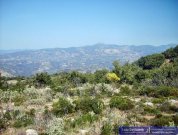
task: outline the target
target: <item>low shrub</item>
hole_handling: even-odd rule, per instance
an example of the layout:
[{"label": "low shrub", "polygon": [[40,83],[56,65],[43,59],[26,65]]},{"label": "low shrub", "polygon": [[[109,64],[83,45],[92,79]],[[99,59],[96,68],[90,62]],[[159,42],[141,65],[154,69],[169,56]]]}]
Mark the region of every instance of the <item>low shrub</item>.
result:
[{"label": "low shrub", "polygon": [[177,125],[178,127],[178,114],[177,114],[173,116],[163,116],[160,114],[158,115],[154,118],[155,119],[150,120],[150,125],[155,126],[169,126],[172,121],[176,127]]},{"label": "low shrub", "polygon": [[141,87],[141,89],[139,91],[139,95],[143,96],[147,96],[151,93],[155,91],[154,90],[152,87]]},{"label": "low shrub", "polygon": [[175,125],[178,126],[178,115],[177,113],[174,117],[173,115],[173,120]]},{"label": "low shrub", "polygon": [[69,96],[73,96],[77,95],[77,91],[75,90],[68,90],[68,92]]},{"label": "low shrub", "polygon": [[34,78],[33,82],[35,87],[39,88],[43,87],[48,86],[50,85],[52,81],[51,80],[51,76],[47,74],[49,73],[45,72],[43,73],[37,73],[34,77]]},{"label": "low shrub", "polygon": [[19,128],[23,127],[23,122],[20,120],[16,120],[13,125],[15,128]]},{"label": "low shrub", "polygon": [[10,111],[7,111],[3,114],[3,118],[7,120],[12,120],[12,115]]},{"label": "low shrub", "polygon": [[30,117],[26,115],[23,116],[15,120],[15,122],[13,124],[14,127],[17,128],[25,127],[34,123],[34,122],[33,118]]},{"label": "low shrub", "polygon": [[147,96],[159,98],[164,97],[168,97],[172,96],[173,97],[177,97],[178,95],[178,91],[177,89],[173,87],[163,86],[158,86],[156,87],[146,87],[139,91],[140,95],[147,95]]},{"label": "low shrub", "polygon": [[19,106],[23,104],[22,103],[25,101],[25,97],[23,96],[15,96],[17,97],[13,98],[13,103],[14,101],[15,106]]},{"label": "low shrub", "polygon": [[174,121],[173,120],[171,116],[167,116],[157,115],[155,118],[150,120],[150,125],[153,126],[168,126],[170,122]]},{"label": "low shrub", "polygon": [[30,105],[44,105],[45,103],[45,99],[43,98],[39,98],[37,99],[32,99],[25,102],[25,104]]},{"label": "low shrub", "polygon": [[34,108],[33,108],[26,112],[27,115],[33,117],[35,116],[35,112],[36,112]]},{"label": "low shrub", "polygon": [[164,102],[166,99],[164,98],[154,98],[152,101],[152,103],[156,104],[160,104]]},{"label": "low shrub", "polygon": [[84,114],[77,118],[75,120],[70,123],[70,127],[75,128],[76,127],[80,127],[86,125],[88,122],[90,124],[97,120],[98,120],[98,116],[94,114],[88,113],[86,114]]},{"label": "low shrub", "polygon": [[20,80],[18,80],[16,84],[11,86],[10,88],[12,91],[16,91],[20,93],[22,93],[25,89],[26,85],[25,82],[24,82]]},{"label": "low shrub", "polygon": [[110,107],[113,108],[117,108],[121,110],[128,110],[134,108],[133,100],[132,102],[131,100],[127,98],[124,98],[117,96],[113,97],[112,97],[110,101]]},{"label": "low shrub", "polygon": [[114,131],[115,135],[119,135],[119,130],[118,130],[120,125],[118,124],[114,124],[113,127],[113,133]]},{"label": "low shrub", "polygon": [[112,133],[112,125],[108,123],[106,123],[102,126],[101,131],[101,135],[111,135]]},{"label": "low shrub", "polygon": [[52,121],[51,119],[47,125],[46,133],[49,135],[65,135],[64,130],[64,124],[63,119],[59,118],[55,118],[57,117],[53,118]]},{"label": "low shrub", "polygon": [[124,86],[120,88],[120,93],[118,94],[122,95],[126,95],[124,96],[129,95],[134,95],[135,93],[136,92],[132,89],[128,87],[130,86]]},{"label": "low shrub", "polygon": [[0,93],[1,97],[0,101],[6,103],[10,100],[10,92],[8,91],[2,91],[0,88]]},{"label": "low shrub", "polygon": [[175,106],[170,104],[169,102],[166,102],[162,104],[159,106],[159,108],[161,111],[170,113],[173,112],[178,112],[178,107]]},{"label": "low shrub", "polygon": [[21,113],[20,110],[14,110],[12,113],[13,118],[14,118],[18,117]]},{"label": "low shrub", "polygon": [[58,102],[53,103],[53,110],[52,110],[55,115],[57,115],[62,116],[66,114],[74,112],[73,111],[73,105],[67,100],[63,98],[59,98]]},{"label": "low shrub", "polygon": [[62,94],[65,90],[65,86],[51,86],[51,89],[56,92],[61,92]]},{"label": "low shrub", "polygon": [[97,94],[94,87],[89,88],[85,89],[84,95],[87,96],[95,96]]},{"label": "low shrub", "polygon": [[36,90],[33,86],[32,88],[27,88],[22,92],[24,92],[24,96],[26,96],[26,98],[31,99],[37,99],[39,96],[39,92],[38,94],[37,88]]},{"label": "low shrub", "polygon": [[178,89],[174,88],[174,87],[160,86],[158,88],[157,86],[156,95],[154,96],[159,97],[163,97],[161,96],[166,97],[171,97],[169,96],[177,97],[178,95]]},{"label": "low shrub", "polygon": [[104,107],[104,103],[100,100],[96,98],[93,99],[89,97],[85,97],[87,98],[84,98],[74,101],[75,106],[76,104],[75,110],[80,110],[84,112],[85,113],[92,111],[96,114],[100,114],[102,111]]},{"label": "low shrub", "polygon": [[8,125],[8,121],[6,119],[2,118],[0,118],[0,134],[2,129],[3,130],[6,129]]},{"label": "low shrub", "polygon": [[144,113],[149,114],[159,114],[160,112],[157,108],[149,106],[144,106]]}]

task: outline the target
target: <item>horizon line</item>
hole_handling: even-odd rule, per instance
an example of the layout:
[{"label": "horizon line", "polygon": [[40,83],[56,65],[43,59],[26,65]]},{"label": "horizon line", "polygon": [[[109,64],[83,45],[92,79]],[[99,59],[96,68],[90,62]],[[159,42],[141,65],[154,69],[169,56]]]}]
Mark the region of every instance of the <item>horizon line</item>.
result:
[{"label": "horizon line", "polygon": [[53,47],[49,48],[51,47],[37,48],[26,48],[22,49],[24,48],[20,49],[21,48],[13,49],[1,49],[0,47],[0,51],[23,51],[34,50],[38,50],[53,49],[62,49],[77,48],[88,47],[100,45],[103,46],[101,45],[112,46],[155,46],[155,47],[159,46],[174,45],[178,45],[178,43],[174,43],[162,44],[156,44],[158,45],[154,44],[120,44],[108,43],[110,44],[106,43],[97,43],[93,44],[78,46],[70,46],[64,47],[66,46],[62,47]]}]

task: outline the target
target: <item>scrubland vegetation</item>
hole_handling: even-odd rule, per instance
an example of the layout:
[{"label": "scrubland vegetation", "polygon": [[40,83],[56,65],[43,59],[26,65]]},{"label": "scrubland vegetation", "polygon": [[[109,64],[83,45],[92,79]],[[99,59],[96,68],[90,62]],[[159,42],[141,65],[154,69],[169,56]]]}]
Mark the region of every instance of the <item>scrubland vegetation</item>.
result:
[{"label": "scrubland vegetation", "polygon": [[16,77],[12,78],[2,77],[0,79],[0,131],[2,135],[23,135],[27,129],[33,129],[37,131],[39,135],[75,135],[79,134],[94,135],[107,135],[118,134],[118,126],[126,125],[133,126],[144,126],[148,125],[167,126],[178,126],[178,45],[160,54],[155,54],[140,58],[139,60],[131,64],[127,63],[121,66],[117,61],[113,62],[113,69],[109,70],[105,69],[97,71],[93,73],[81,73],[76,71],[57,73],[49,76],[47,73],[40,73],[30,77]]}]

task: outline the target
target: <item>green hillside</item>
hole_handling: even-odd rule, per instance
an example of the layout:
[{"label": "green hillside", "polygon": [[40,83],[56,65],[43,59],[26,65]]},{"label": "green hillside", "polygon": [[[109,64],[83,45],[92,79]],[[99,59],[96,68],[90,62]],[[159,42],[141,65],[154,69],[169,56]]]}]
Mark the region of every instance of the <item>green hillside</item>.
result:
[{"label": "green hillside", "polygon": [[118,127],[123,125],[136,126],[145,126],[149,125],[158,126],[178,126],[178,45],[174,48],[171,48],[162,53],[150,55],[143,57],[131,64],[127,63],[123,66],[117,61],[113,61],[113,70],[102,69],[92,73],[83,73],[75,71],[69,72],[63,72],[50,75],[47,73],[40,73],[30,77],[0,77],[0,134],[5,135],[13,134],[14,135],[24,135],[27,129],[33,129],[40,135],[77,135],[81,134],[92,135],[113,135],[118,134]]}]

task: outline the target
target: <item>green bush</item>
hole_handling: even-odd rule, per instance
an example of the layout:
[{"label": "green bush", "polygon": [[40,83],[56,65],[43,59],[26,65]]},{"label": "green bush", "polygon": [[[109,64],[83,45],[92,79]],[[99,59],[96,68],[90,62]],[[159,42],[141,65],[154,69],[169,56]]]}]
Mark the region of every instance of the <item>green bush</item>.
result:
[{"label": "green bush", "polygon": [[177,113],[174,117],[173,115],[173,120],[175,125],[178,126],[178,115]]},{"label": "green bush", "polygon": [[167,59],[171,59],[172,60],[177,57],[178,57],[178,45],[174,48],[167,49],[164,53],[163,51],[163,53]]},{"label": "green bush", "polygon": [[77,95],[77,90],[72,90],[74,89],[70,90],[72,89],[68,90],[69,97],[70,95],[71,97]]},{"label": "green bush", "polygon": [[136,82],[135,77],[136,73],[140,70],[139,67],[134,64],[131,64],[127,63],[123,66],[122,67],[120,72],[121,82],[124,82],[128,84],[134,84],[132,83]]},{"label": "green bush", "polygon": [[115,135],[119,135],[119,130],[118,130],[120,125],[117,123],[113,125],[113,131]]},{"label": "green bush", "polygon": [[101,70],[98,70],[94,73],[95,79],[94,79],[96,83],[104,83],[108,82],[106,76],[106,75],[109,71],[105,69]]},{"label": "green bush", "polygon": [[0,89],[4,91],[6,91],[9,87],[9,83],[8,85],[6,77],[4,77],[0,76]]},{"label": "green bush", "polygon": [[152,101],[152,103],[157,104],[163,103],[166,99],[164,98],[154,98]]},{"label": "green bush", "polygon": [[178,95],[178,89],[177,89],[173,87],[161,86],[156,89],[158,89],[157,92],[157,97],[163,96],[166,97],[171,97],[169,96],[177,97]]},{"label": "green bush", "polygon": [[102,127],[101,131],[101,135],[111,135],[112,133],[112,125],[108,124],[110,123],[105,123]]},{"label": "green bush", "polygon": [[142,57],[137,61],[137,65],[143,68],[144,69],[151,69],[160,67],[163,63],[165,59],[165,58],[163,54],[154,54],[150,55],[147,56],[143,57]]},{"label": "green bush", "polygon": [[134,95],[135,91],[132,89],[128,87],[130,86],[122,86],[120,89],[120,93],[119,94],[123,96],[123,95],[127,96],[125,95]]},{"label": "green bush", "polygon": [[13,118],[16,118],[19,114],[20,116],[21,111],[20,113],[20,110],[14,110],[12,113]]},{"label": "green bush", "polygon": [[26,115],[23,116],[15,120],[15,123],[14,121],[13,125],[15,128],[27,127],[29,125],[33,124],[34,122],[33,118],[30,117]]},{"label": "green bush", "polygon": [[84,98],[74,101],[75,106],[76,105],[75,109],[78,110],[80,110],[84,112],[85,113],[92,111],[96,114],[100,114],[102,112],[104,105],[104,103],[100,100],[96,98],[92,99],[92,98],[87,97],[85,98]]},{"label": "green bush", "polygon": [[121,110],[128,110],[134,108],[133,100],[132,102],[131,100],[127,98],[124,98],[117,96],[113,97],[112,97],[110,101],[110,107],[113,108],[117,108]]},{"label": "green bush", "polygon": [[46,131],[47,135],[65,135],[64,127],[64,123],[63,119],[54,117],[54,118],[51,119],[47,124],[47,126]]},{"label": "green bush", "polygon": [[10,111],[7,111],[3,114],[3,118],[7,120],[12,120],[12,113],[11,115]]},{"label": "green bush", "polygon": [[13,99],[14,104],[15,102],[15,106],[19,106],[22,105],[25,100],[25,97],[21,95],[19,95],[14,98]]},{"label": "green bush", "polygon": [[51,79],[50,74],[49,76],[47,72],[44,73],[37,73],[35,77],[34,76],[34,81],[33,82],[35,85],[35,87],[44,87],[51,84]]},{"label": "green bush", "polygon": [[150,120],[150,124],[153,126],[169,126],[170,121],[171,122],[174,122],[175,126],[178,126],[178,114],[177,114],[173,116],[167,116],[157,115],[154,119]]},{"label": "green bush", "polygon": [[147,95],[147,96],[159,98],[164,97],[168,97],[172,96],[173,97],[177,97],[178,95],[178,89],[173,87],[163,86],[159,86],[155,87],[146,87],[139,91],[140,95]]},{"label": "green bush", "polygon": [[23,122],[20,120],[16,120],[13,125],[15,128],[19,128],[23,127]]},{"label": "green bush", "polygon": [[26,112],[27,115],[33,117],[35,116],[35,112],[36,112],[34,108],[33,108]]},{"label": "green bush", "polygon": [[84,114],[77,118],[75,120],[70,123],[70,127],[74,128],[83,126],[87,124],[88,122],[90,124],[97,120],[98,120],[98,116],[94,114],[93,115],[90,113],[86,113],[88,114]]},{"label": "green bush", "polygon": [[149,114],[159,114],[161,112],[156,108],[148,106],[144,106],[144,113]]},{"label": "green bush", "polygon": [[62,116],[66,114],[72,113],[73,111],[73,105],[67,100],[63,98],[59,98],[58,102],[53,103],[53,112],[55,115],[59,115]]},{"label": "green bush", "polygon": [[75,86],[77,86],[82,83],[82,84],[87,82],[87,76],[86,78],[85,74],[83,74],[77,71],[73,71],[69,73],[68,72],[67,80],[68,80]]},{"label": "green bush", "polygon": [[16,91],[20,93],[21,93],[25,90],[26,84],[24,81],[18,80],[16,84],[11,86],[10,88],[12,91]]},{"label": "green bush", "polygon": [[178,112],[178,107],[175,106],[170,104],[169,102],[165,102],[159,106],[159,108],[161,111],[170,113],[174,112]]},{"label": "green bush", "polygon": [[6,119],[2,118],[0,118],[0,133],[1,131],[1,130],[6,129],[8,125],[8,121]]},{"label": "green bush", "polygon": [[154,95],[155,89],[152,87],[143,87],[139,90],[139,94],[142,96],[146,96],[145,95],[149,96]]},{"label": "green bush", "polygon": [[92,88],[86,88],[84,91],[84,95],[87,96],[95,96],[96,95],[96,91],[94,87],[90,87]]},{"label": "green bush", "polygon": [[65,87],[63,86],[51,86],[52,90],[56,91],[54,92],[59,92],[63,93],[65,89]]},{"label": "green bush", "polygon": [[99,114],[102,112],[104,105],[104,103],[102,101],[95,98],[94,98],[91,103],[91,107],[94,113]]},{"label": "green bush", "polygon": [[143,81],[141,80],[144,80],[148,78],[149,78],[149,74],[147,70],[139,70],[135,75],[135,79],[136,79],[138,83],[139,81],[139,83]]},{"label": "green bush", "polygon": [[170,121],[171,123],[173,121],[172,117],[168,116],[157,115],[154,119],[150,120],[150,125],[153,126],[168,126]]}]

